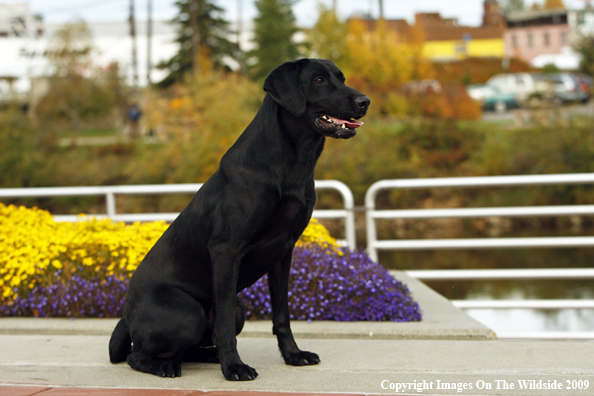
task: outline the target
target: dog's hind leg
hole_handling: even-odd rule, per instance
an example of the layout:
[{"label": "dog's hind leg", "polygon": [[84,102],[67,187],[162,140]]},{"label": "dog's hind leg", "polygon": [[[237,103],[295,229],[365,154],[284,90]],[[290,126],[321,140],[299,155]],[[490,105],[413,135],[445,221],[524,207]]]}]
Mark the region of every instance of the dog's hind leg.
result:
[{"label": "dog's hind leg", "polygon": [[[209,317],[207,329],[205,330],[201,341],[198,345],[188,348],[184,353],[183,362],[221,363],[220,361],[213,337],[214,315],[211,310]],[[244,304],[240,297],[236,297],[235,322],[236,332],[236,336],[239,335],[243,328],[245,321],[245,315],[246,309]]]},{"label": "dog's hind leg", "polygon": [[140,351],[131,353],[127,358],[128,364],[133,368],[139,371],[156,375],[162,377],[177,377],[181,376],[181,358],[177,357],[169,359],[156,358],[145,352],[141,349]]},{"label": "dog's hind leg", "polygon": [[122,318],[117,324],[110,339],[109,346],[110,363],[117,363],[125,361],[127,357],[132,351],[131,345],[132,341],[130,335],[130,330],[125,318]]},{"label": "dog's hind leg", "polygon": [[161,304],[148,305],[141,310],[135,312],[136,321],[130,323],[133,345],[133,351],[127,358],[128,365],[139,371],[156,375],[162,377],[176,377],[181,376],[181,366],[186,350],[199,343],[204,334],[208,321],[201,304],[192,298],[178,291],[161,291],[158,300]]}]

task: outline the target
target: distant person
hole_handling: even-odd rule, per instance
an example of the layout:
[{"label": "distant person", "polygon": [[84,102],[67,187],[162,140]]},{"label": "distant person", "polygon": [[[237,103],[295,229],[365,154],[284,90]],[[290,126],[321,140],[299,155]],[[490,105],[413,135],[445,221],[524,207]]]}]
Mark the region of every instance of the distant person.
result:
[{"label": "distant person", "polygon": [[128,109],[128,116],[130,120],[130,136],[133,140],[137,139],[140,135],[139,126],[139,121],[142,115],[142,112],[140,108],[137,104],[131,104]]}]

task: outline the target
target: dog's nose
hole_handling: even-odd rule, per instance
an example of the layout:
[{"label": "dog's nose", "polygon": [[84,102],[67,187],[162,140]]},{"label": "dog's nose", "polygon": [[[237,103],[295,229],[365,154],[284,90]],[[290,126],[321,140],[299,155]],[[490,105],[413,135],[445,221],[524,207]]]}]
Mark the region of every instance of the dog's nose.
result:
[{"label": "dog's nose", "polygon": [[370,100],[368,97],[364,96],[359,96],[355,101],[356,105],[361,108],[363,109],[367,109],[368,108],[370,104]]}]

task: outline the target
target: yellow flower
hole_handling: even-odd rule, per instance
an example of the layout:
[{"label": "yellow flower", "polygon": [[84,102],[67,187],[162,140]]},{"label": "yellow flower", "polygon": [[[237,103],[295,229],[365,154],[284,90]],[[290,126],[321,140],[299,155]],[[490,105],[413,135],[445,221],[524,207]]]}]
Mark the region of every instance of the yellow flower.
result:
[{"label": "yellow flower", "polygon": [[[35,208],[8,206],[0,203],[0,304],[12,303],[18,294],[23,295],[36,286],[41,285],[47,286],[55,281],[55,271],[62,271],[62,276],[68,277],[74,273],[89,277],[128,276],[134,271],[151,248],[169,225],[163,221],[128,224],[106,220],[99,220],[83,216],[73,223],[56,223],[49,212]],[[320,243],[337,250],[336,241],[321,224],[313,218],[297,244],[299,246],[310,243]]]}]

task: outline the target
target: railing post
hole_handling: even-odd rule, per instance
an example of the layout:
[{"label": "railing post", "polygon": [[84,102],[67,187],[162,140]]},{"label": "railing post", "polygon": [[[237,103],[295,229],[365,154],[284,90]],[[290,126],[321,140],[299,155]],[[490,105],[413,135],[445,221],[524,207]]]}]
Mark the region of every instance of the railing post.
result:
[{"label": "railing post", "polygon": [[107,216],[112,219],[115,217],[116,213],[116,207],[115,194],[113,191],[110,191],[106,192],[106,202]]},{"label": "railing post", "polygon": [[377,234],[375,221],[373,217],[373,213],[375,210],[375,200],[377,193],[377,183],[374,183],[367,191],[365,197],[365,209],[367,241],[367,252],[372,261],[378,262],[378,253],[374,243],[377,241]]},{"label": "railing post", "polygon": [[354,209],[355,211],[354,201],[354,197],[349,187],[341,181],[333,180],[315,180],[315,186],[316,190],[323,189],[332,189],[338,191],[342,196],[344,204],[344,214],[338,217],[344,217],[345,221],[345,237],[348,247],[353,250],[356,249],[356,241],[355,218]]}]

